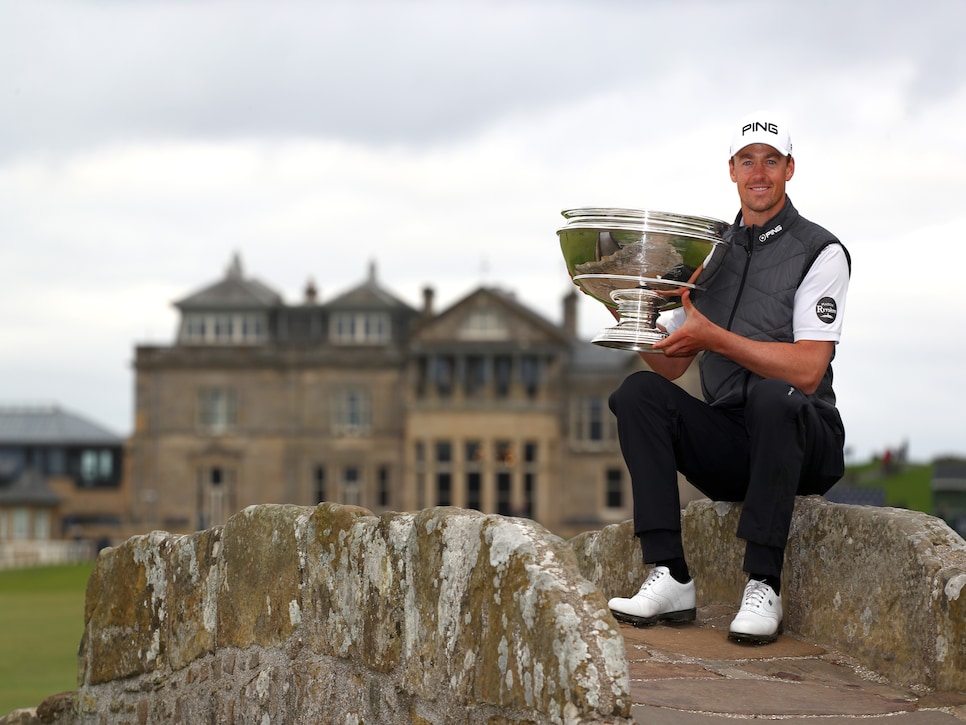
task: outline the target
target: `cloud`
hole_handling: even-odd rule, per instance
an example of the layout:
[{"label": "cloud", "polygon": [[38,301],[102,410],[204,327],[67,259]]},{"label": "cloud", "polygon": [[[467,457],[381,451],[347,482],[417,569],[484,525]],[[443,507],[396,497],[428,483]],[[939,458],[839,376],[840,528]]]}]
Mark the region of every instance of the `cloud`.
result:
[{"label": "cloud", "polygon": [[[789,191],[803,214],[833,231],[849,246],[855,263],[845,334],[836,363],[837,387],[855,448],[865,454],[908,434],[915,454],[956,447],[953,422],[964,404],[951,365],[966,353],[959,335],[958,288],[947,280],[965,262],[957,234],[966,221],[960,205],[966,186],[966,83],[958,36],[966,10],[959,2],[724,2],[253,2],[0,1],[0,95],[14,112],[0,116],[0,263],[6,282],[0,293],[0,324],[6,335],[0,399],[52,396],[123,432],[132,425],[130,363],[137,342],[171,343],[177,319],[171,303],[216,280],[237,250],[247,271],[296,302],[311,277],[328,299],[362,281],[372,260],[384,285],[417,308],[425,285],[436,287],[438,308],[454,302],[481,284],[500,285],[551,320],[560,320],[561,298],[571,289],[554,235],[565,207],[600,205],[658,209],[733,219],[738,203],[727,173],[728,124],[752,108],[777,107],[791,118],[797,165]],[[580,300],[581,332],[588,337],[612,319],[601,304]]]}]

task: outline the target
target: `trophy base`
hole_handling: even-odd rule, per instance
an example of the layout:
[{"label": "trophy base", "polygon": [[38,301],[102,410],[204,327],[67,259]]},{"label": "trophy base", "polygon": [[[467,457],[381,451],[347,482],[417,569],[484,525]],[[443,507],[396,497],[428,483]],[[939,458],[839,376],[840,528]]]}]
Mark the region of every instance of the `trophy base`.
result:
[{"label": "trophy base", "polygon": [[656,326],[659,307],[667,302],[663,296],[647,288],[640,287],[627,289],[619,289],[612,291],[610,295],[618,310],[619,321],[616,326],[604,329],[591,342],[602,346],[639,352],[661,353],[660,349],[655,351],[652,346],[668,336],[666,332]]},{"label": "trophy base", "polygon": [[654,344],[666,338],[667,334],[660,330],[646,327],[632,320],[623,322],[613,327],[604,329],[593,338],[592,343],[600,346],[642,353],[663,354],[662,350],[653,349]]}]

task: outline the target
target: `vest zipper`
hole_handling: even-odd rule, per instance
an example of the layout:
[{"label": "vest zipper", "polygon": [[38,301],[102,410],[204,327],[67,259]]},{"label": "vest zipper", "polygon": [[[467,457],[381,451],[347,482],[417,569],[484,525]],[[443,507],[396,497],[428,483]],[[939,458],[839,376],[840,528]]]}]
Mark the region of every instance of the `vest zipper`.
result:
[{"label": "vest zipper", "polygon": [[752,259],[754,245],[753,241],[749,239],[749,246],[746,253],[746,260],[739,287],[728,322],[726,329],[731,331],[732,325],[737,312],[737,309],[740,302]]},{"label": "vest zipper", "polygon": [[[750,239],[746,254],[746,260],[739,287],[726,329],[730,331],[740,302],[752,259],[754,247],[754,241]],[[742,401],[747,403],[748,390],[751,372],[745,370],[744,380],[742,384]]]}]

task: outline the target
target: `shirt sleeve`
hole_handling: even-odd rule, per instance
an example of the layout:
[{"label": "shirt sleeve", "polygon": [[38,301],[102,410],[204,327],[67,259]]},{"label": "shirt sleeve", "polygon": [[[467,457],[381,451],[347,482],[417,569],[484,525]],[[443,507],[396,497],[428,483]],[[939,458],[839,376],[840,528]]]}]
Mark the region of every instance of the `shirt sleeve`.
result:
[{"label": "shirt sleeve", "polygon": [[839,341],[844,319],[849,281],[849,264],[843,247],[839,244],[831,244],[820,253],[803,280],[795,295],[793,319],[793,336],[795,341],[804,340]]},{"label": "shirt sleeve", "polygon": [[[841,244],[831,244],[819,254],[797,290],[794,300],[793,323],[793,340],[808,340],[839,341],[844,317],[849,280],[849,264]],[[669,333],[676,331],[685,321],[687,315],[681,307],[659,314],[658,323],[666,328]]]}]

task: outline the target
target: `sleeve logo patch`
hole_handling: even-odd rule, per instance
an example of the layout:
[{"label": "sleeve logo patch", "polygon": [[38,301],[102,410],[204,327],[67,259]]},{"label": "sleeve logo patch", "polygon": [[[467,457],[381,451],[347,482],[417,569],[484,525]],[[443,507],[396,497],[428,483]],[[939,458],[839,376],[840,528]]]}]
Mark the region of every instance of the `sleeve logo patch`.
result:
[{"label": "sleeve logo patch", "polygon": [[815,310],[817,317],[823,322],[827,324],[833,323],[837,316],[837,306],[835,300],[830,297],[824,297],[817,302]]}]

